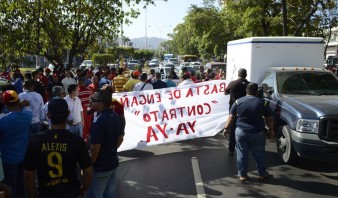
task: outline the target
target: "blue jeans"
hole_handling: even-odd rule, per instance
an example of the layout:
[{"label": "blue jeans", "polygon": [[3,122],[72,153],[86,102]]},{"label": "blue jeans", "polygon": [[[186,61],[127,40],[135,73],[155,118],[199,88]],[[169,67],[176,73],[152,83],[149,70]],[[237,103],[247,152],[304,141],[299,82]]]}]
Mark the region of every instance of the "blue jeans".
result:
[{"label": "blue jeans", "polygon": [[116,176],[117,168],[114,169],[109,171],[103,172],[98,172],[94,171],[93,178],[93,179],[89,188],[87,192],[87,198],[116,198]]},{"label": "blue jeans", "polygon": [[83,130],[82,123],[77,123],[79,124],[71,125],[70,126],[69,131],[72,133],[81,137],[83,137]]},{"label": "blue jeans", "polygon": [[250,149],[252,151],[251,152],[256,162],[256,165],[258,170],[259,176],[265,176],[267,172],[266,173],[265,158],[265,151],[266,137],[264,132],[256,133],[245,132],[238,128],[237,127],[235,132],[236,140],[237,162],[238,173],[240,177],[247,177],[247,172],[248,154]]}]

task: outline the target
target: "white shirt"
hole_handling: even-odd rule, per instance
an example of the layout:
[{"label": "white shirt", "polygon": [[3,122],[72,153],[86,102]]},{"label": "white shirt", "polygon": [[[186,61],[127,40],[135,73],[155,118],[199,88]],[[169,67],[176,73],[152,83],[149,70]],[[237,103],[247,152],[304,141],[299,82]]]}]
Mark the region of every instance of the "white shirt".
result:
[{"label": "white shirt", "polygon": [[43,110],[44,104],[42,96],[38,93],[33,91],[25,91],[21,93],[18,96],[20,100],[26,100],[30,102],[30,104],[28,107],[24,107],[31,111],[33,115],[31,124],[34,124],[42,122],[44,119],[44,112]]},{"label": "white shirt", "polygon": [[73,84],[77,84],[75,79],[74,79],[70,77],[65,77],[61,82],[63,85],[65,89],[65,93],[68,94],[68,90],[67,90],[69,85]]},{"label": "white shirt", "polygon": [[185,80],[180,83],[179,83],[178,87],[186,85],[190,85],[195,83],[189,78]]},{"label": "white shirt", "polygon": [[[70,112],[70,114],[68,118],[71,118],[73,120],[73,124],[77,124],[82,122],[82,114],[83,110],[82,106],[81,101],[78,97],[76,97],[73,99],[68,96],[70,95],[68,95],[63,99],[65,99],[68,105],[68,109]],[[69,127],[67,124],[67,128]]]},{"label": "white shirt", "polygon": [[153,87],[151,83],[147,83],[143,88],[144,83],[145,84],[144,82],[140,82],[138,83],[134,86],[133,92],[134,91],[141,91],[141,88],[143,87],[142,91],[145,90],[153,90]]}]

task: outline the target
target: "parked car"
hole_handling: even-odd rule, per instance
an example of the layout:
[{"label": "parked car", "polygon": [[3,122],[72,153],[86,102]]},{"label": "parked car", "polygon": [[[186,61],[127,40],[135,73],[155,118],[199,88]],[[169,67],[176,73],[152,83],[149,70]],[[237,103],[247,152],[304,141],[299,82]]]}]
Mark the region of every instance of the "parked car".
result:
[{"label": "parked car", "polygon": [[150,67],[158,67],[159,65],[159,64],[158,60],[151,60],[148,65]]},{"label": "parked car", "polygon": [[192,67],[197,70],[198,68],[199,70],[199,68],[202,64],[199,62],[190,62],[190,67]]},{"label": "parked car", "polygon": [[168,61],[168,63],[171,63],[175,65],[175,66],[179,66],[179,62],[177,58],[169,58]]},{"label": "parked car", "polygon": [[[172,67],[159,67],[155,68],[155,73],[159,72],[161,74],[161,78],[162,80],[166,80],[170,72]],[[176,67],[175,69],[175,73],[177,74],[178,77],[179,75],[179,71]],[[178,80],[180,79],[176,79],[172,81]]]},{"label": "parked car", "polygon": [[93,60],[84,60],[79,67],[80,69],[85,70],[83,69],[88,69],[88,70],[92,69],[93,62],[91,61]]},{"label": "parked car", "polygon": [[210,62],[205,65],[205,69],[212,69],[214,72],[216,68],[222,69],[224,72],[226,69],[226,63],[220,62]]},{"label": "parked car", "polygon": [[136,66],[140,65],[140,62],[137,60],[129,60],[127,64],[127,65],[130,71],[131,70],[135,70]]}]

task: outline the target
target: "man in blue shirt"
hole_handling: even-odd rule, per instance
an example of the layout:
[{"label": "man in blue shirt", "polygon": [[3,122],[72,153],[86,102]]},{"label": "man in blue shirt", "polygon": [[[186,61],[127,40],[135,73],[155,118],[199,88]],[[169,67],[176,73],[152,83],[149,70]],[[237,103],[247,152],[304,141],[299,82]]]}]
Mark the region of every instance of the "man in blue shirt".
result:
[{"label": "man in blue shirt", "polygon": [[267,125],[269,129],[269,136],[273,137],[274,133],[273,128],[273,121],[271,116],[272,114],[271,108],[267,105],[263,99],[256,97],[258,90],[258,85],[255,83],[249,83],[246,89],[247,95],[239,99],[237,99],[231,107],[229,116],[224,128],[224,136],[229,132],[230,128],[233,123],[235,118],[237,117],[235,135],[236,140],[237,162],[238,173],[240,177],[240,181],[245,181],[248,179],[247,172],[247,162],[249,150],[250,150],[256,161],[259,176],[257,177],[260,179],[266,179],[269,175],[266,170],[265,161],[265,149],[266,139],[264,131],[265,127],[265,123],[263,117],[264,116]]},{"label": "man in blue shirt", "polygon": [[0,118],[0,149],[3,166],[4,174],[4,183],[11,187],[12,193],[12,198],[20,197],[24,197],[23,169],[23,163],[26,147],[28,143],[29,132],[30,126],[32,119],[32,112],[20,106],[20,101],[16,92],[12,90],[7,91],[3,92],[2,97],[3,102],[6,106],[10,112]]},{"label": "man in blue shirt", "polygon": [[92,109],[98,114],[94,117],[90,132],[91,154],[94,172],[93,179],[87,195],[88,198],[116,198],[116,171],[119,164],[117,153],[117,149],[123,140],[123,130],[121,130],[121,122],[119,117],[111,107],[112,99],[112,94],[103,90],[101,90],[94,93],[90,101]]},{"label": "man in blue shirt", "polygon": [[152,83],[153,87],[153,89],[156,89],[167,88],[167,84],[161,80],[161,74],[157,72],[155,75],[156,77],[156,81]]}]

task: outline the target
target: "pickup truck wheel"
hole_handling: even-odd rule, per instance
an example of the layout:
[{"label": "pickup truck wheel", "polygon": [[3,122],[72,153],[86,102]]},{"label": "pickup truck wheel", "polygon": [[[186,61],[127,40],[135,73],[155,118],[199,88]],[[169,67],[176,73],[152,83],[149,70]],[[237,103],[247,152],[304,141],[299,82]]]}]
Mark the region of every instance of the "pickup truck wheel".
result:
[{"label": "pickup truck wheel", "polygon": [[282,161],[287,164],[291,164],[294,163],[297,157],[297,155],[293,147],[290,133],[289,128],[287,125],[283,125],[278,128],[277,135],[277,142],[276,140],[278,154]]}]

